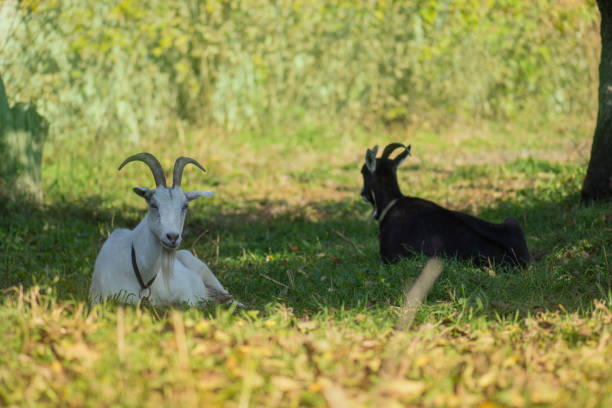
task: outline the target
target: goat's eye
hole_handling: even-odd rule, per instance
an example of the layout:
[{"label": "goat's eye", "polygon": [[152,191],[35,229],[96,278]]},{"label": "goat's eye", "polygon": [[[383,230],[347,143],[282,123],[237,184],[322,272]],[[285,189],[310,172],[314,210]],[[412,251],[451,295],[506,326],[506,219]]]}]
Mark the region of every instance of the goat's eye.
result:
[{"label": "goat's eye", "polygon": [[182,207],[183,211],[186,211],[188,208],[188,204],[186,204]]},{"label": "goat's eye", "polygon": [[150,203],[150,208],[154,209],[158,209],[158,208],[157,204],[152,203],[151,205]]}]

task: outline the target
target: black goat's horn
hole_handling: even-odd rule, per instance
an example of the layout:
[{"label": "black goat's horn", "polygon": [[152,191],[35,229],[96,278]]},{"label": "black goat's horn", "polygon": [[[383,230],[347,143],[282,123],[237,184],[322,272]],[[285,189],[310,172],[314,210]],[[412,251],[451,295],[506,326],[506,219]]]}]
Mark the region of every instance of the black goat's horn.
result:
[{"label": "black goat's horn", "polygon": [[190,163],[195,165],[199,168],[204,172],[206,171],[197,161],[191,158],[182,156],[176,159],[174,166],[173,175],[173,187],[181,185],[183,170],[186,165]]},{"label": "black goat's horn", "polygon": [[124,160],[124,162],[119,166],[118,170],[120,170],[128,163],[134,161],[141,161],[148,165],[155,179],[156,187],[162,186],[166,187],[166,179],[161,165],[159,161],[153,155],[149,153],[143,152],[131,156]]},{"label": "black goat's horn", "polygon": [[395,149],[399,148],[400,147],[405,147],[403,144],[399,143],[392,143],[388,145],[387,145],[384,150],[382,154],[381,158],[385,159],[389,157]]}]

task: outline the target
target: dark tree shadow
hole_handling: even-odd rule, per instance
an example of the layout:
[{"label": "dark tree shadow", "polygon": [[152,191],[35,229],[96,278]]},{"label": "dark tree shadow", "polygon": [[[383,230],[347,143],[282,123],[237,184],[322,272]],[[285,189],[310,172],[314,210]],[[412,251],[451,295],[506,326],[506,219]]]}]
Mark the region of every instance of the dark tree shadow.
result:
[{"label": "dark tree shadow", "polygon": [[[351,201],[309,203],[289,210],[282,202],[254,201],[232,210],[222,206],[197,206],[187,217],[182,247],[193,251],[207,263],[232,294],[250,308],[265,309],[268,304],[280,303],[292,308],[297,315],[308,315],[322,310],[384,308],[401,306],[402,289],[413,281],[426,259],[419,257],[388,266],[381,264],[378,257],[377,226],[364,220],[369,207],[357,200]],[[445,270],[427,299],[430,304],[443,302],[455,307],[467,304],[486,314],[512,315],[558,308],[560,304],[568,311],[588,309],[593,300],[608,296],[611,289],[609,254],[612,242],[612,206],[604,204],[585,207],[579,206],[579,194],[554,201],[539,200],[534,197],[515,203],[503,203],[480,211],[483,218],[498,222],[511,215],[517,218],[523,225],[534,262],[528,270],[491,271],[453,260],[445,260]],[[133,228],[145,214],[143,209],[128,207],[104,211],[100,197],[90,196],[80,201],[39,207],[28,202],[0,201],[0,289],[20,284],[26,288],[36,284],[53,286],[60,299],[86,300],[96,255],[107,234],[116,227]]]}]

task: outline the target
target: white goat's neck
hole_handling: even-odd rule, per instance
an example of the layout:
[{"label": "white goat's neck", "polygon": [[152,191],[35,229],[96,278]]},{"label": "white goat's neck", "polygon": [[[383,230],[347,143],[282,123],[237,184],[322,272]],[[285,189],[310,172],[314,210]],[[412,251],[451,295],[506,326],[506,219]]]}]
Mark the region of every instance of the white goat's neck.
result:
[{"label": "white goat's neck", "polygon": [[147,282],[155,276],[159,271],[162,252],[162,247],[158,237],[153,233],[149,227],[148,213],[143,220],[133,229],[132,242],[135,251],[137,264],[141,275],[144,281]]}]

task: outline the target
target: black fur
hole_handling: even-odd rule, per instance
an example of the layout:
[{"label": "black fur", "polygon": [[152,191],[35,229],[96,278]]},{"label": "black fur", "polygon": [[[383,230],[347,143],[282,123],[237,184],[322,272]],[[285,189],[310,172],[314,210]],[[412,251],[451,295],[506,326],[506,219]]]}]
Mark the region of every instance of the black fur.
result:
[{"label": "black fur", "polygon": [[[361,170],[363,178],[362,198],[374,205],[375,219],[379,220],[379,232],[380,254],[383,262],[394,262],[403,257],[410,257],[417,253],[423,253],[429,256],[456,256],[462,259],[472,260],[476,265],[499,265],[526,266],[530,259],[524,235],[520,225],[516,219],[510,217],[500,224],[491,223],[467,214],[446,209],[430,201],[402,195],[398,185],[396,172],[397,168],[410,152],[410,148],[399,144],[393,144],[386,147],[381,158],[375,158],[377,148],[366,151],[366,161]],[[399,146],[405,149],[394,159],[390,159],[389,155]],[[384,210],[391,204],[395,200],[381,219]]]}]

